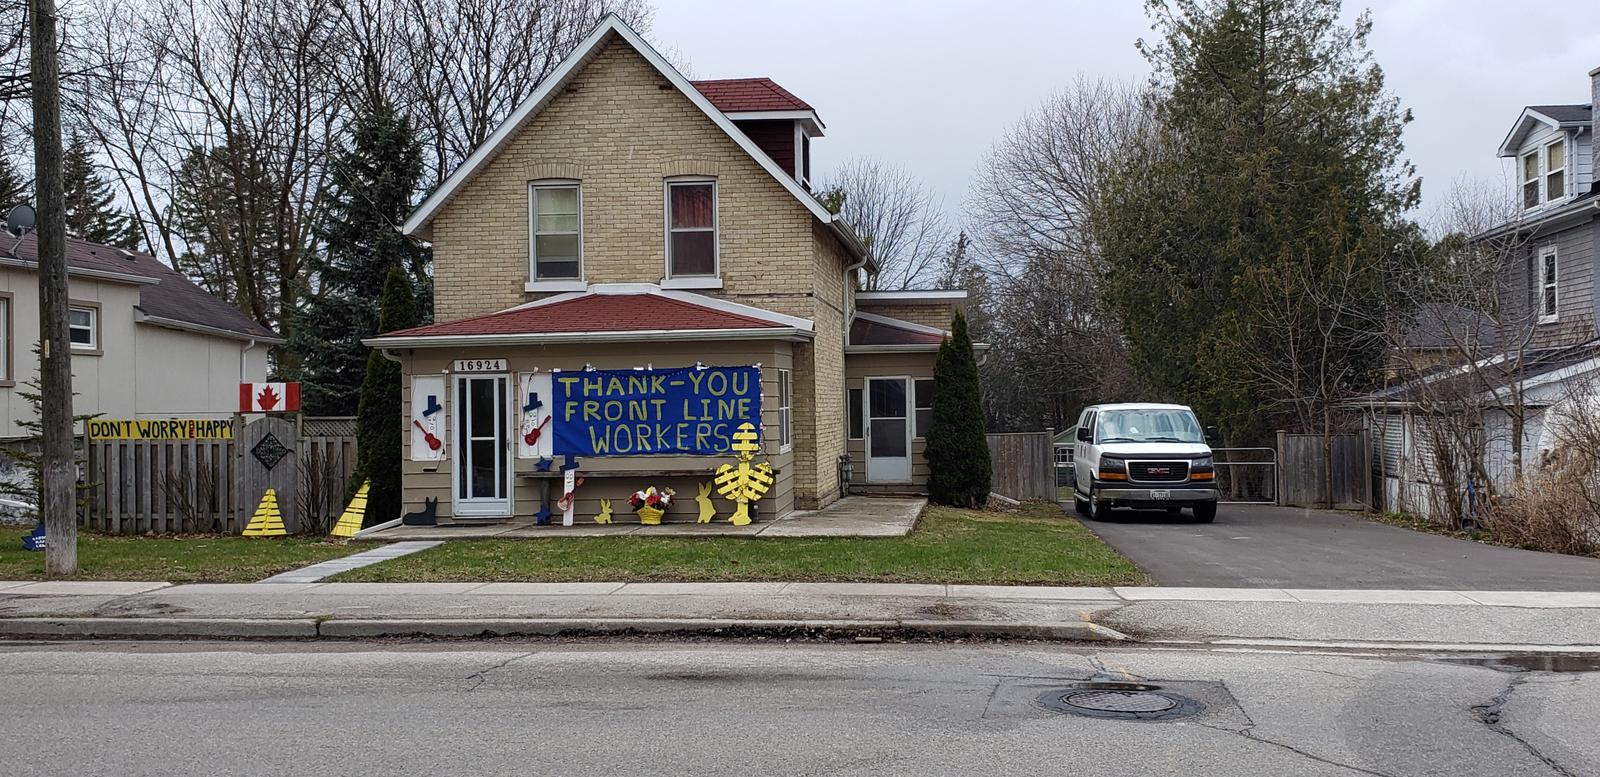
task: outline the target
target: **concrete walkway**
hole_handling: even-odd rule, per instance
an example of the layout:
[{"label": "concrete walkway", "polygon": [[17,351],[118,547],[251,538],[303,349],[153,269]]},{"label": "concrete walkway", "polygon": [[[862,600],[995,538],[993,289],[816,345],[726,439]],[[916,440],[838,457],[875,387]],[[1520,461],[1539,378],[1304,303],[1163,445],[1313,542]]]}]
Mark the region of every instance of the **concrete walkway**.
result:
[{"label": "concrete walkway", "polygon": [[639,525],[635,517],[620,508],[613,524],[594,524],[591,516],[579,516],[573,527],[560,526],[558,516],[551,525],[539,526],[521,522],[426,526],[394,526],[358,536],[358,540],[440,540],[486,538],[537,538],[635,535],[642,536],[741,536],[764,537],[824,537],[829,536],[884,537],[903,536],[910,531],[927,503],[925,498],[903,498],[850,496],[817,511],[797,511],[778,519],[757,521],[742,527],[728,523],[728,515],[720,513],[712,523],[670,522],[654,526]]},{"label": "concrete walkway", "polygon": [[415,553],[443,544],[443,541],[409,541],[389,544],[381,547],[278,574],[260,581],[264,583],[282,584],[287,583],[315,583],[343,572],[368,566]]},{"label": "concrete walkway", "polygon": [[1600,559],[1527,551],[1409,530],[1337,512],[1263,505],[1222,505],[1213,524],[1199,524],[1163,513],[1113,511],[1109,521],[1082,520],[1088,527],[1162,585],[1293,588],[1495,591],[1499,590],[1600,591]]},{"label": "concrete walkway", "polygon": [[386,636],[583,635],[627,633],[699,634],[716,636],[907,635],[1215,643],[1223,645],[1328,645],[1370,648],[1444,649],[1461,644],[1485,650],[1546,649],[1600,652],[1600,592],[1534,592],[1016,587],[925,584],[808,583],[282,583],[169,585],[158,583],[0,582],[0,637],[290,637],[357,638]]}]

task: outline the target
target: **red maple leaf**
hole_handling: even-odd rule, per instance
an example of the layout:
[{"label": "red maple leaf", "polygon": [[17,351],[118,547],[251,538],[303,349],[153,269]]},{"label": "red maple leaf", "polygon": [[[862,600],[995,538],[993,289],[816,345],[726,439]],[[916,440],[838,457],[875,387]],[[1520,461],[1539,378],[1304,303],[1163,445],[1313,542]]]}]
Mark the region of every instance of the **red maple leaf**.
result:
[{"label": "red maple leaf", "polygon": [[258,406],[264,411],[270,411],[278,402],[279,397],[269,384],[261,390],[257,397]]}]

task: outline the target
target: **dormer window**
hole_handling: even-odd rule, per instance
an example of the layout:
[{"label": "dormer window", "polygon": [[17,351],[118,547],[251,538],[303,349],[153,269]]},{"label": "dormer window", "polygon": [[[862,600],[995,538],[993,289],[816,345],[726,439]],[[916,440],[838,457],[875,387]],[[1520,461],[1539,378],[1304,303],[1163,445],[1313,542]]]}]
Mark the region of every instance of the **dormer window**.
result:
[{"label": "dormer window", "polygon": [[1524,154],[1521,159],[1522,171],[1523,207],[1526,209],[1535,207],[1540,203],[1539,156],[1537,152]]},{"label": "dormer window", "polygon": [[700,277],[714,277],[718,275],[718,242],[716,182],[711,179],[675,179],[668,182],[666,189],[668,233],[667,248],[667,274],[669,278]]},{"label": "dormer window", "polygon": [[1565,185],[1564,181],[1565,165],[1565,145],[1563,141],[1557,141],[1546,146],[1544,150],[1545,158],[1545,198],[1547,202],[1557,200],[1565,196]]}]

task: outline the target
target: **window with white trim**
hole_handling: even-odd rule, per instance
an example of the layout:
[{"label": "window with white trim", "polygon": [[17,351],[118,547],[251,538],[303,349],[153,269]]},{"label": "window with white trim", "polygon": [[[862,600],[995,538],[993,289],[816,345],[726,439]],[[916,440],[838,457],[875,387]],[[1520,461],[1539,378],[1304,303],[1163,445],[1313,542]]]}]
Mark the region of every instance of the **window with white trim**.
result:
[{"label": "window with white trim", "polygon": [[667,274],[669,278],[718,276],[718,233],[716,183],[713,179],[669,180],[666,185],[667,234]]},{"label": "window with white trim", "polygon": [[1538,152],[1532,152],[1521,156],[1523,208],[1527,209],[1535,207],[1540,203],[1540,188],[1539,173],[1540,165]]},{"label": "window with white trim", "polygon": [[1558,200],[1565,196],[1564,174],[1565,170],[1565,144],[1564,139],[1547,145],[1544,150],[1544,161],[1545,201],[1551,201]]},{"label": "window with white trim", "polygon": [[9,382],[14,380],[12,369],[12,355],[13,333],[11,295],[0,295],[0,381]]},{"label": "window with white trim", "polygon": [[914,384],[914,411],[915,417],[914,438],[925,438],[931,425],[934,388],[934,379],[915,379]]},{"label": "window with white trim", "polygon": [[89,351],[98,349],[98,309],[90,307],[69,307],[69,339],[73,350],[80,350]]},{"label": "window with white trim", "polygon": [[778,435],[780,452],[786,452],[792,448],[792,370],[780,369],[777,371],[778,381]]},{"label": "window with white trim", "polygon": [[552,181],[530,183],[530,276],[532,280],[576,280],[582,277],[582,245],[581,186],[575,181]]},{"label": "window with white trim", "polygon": [[1541,323],[1557,320],[1558,304],[1558,252],[1556,246],[1550,245],[1540,250],[1540,298],[1539,319]]}]

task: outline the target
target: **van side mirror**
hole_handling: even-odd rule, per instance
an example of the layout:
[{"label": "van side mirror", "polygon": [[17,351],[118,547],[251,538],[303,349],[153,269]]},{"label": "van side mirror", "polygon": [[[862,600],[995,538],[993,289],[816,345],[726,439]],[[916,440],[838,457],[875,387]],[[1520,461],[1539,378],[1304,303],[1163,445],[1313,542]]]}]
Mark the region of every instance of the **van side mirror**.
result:
[{"label": "van side mirror", "polygon": [[1087,427],[1079,427],[1076,432],[1076,440],[1084,442],[1092,442],[1092,430]]},{"label": "van side mirror", "polygon": [[1219,437],[1220,433],[1216,426],[1206,426],[1204,429],[1204,437],[1209,442],[1215,440]]}]

